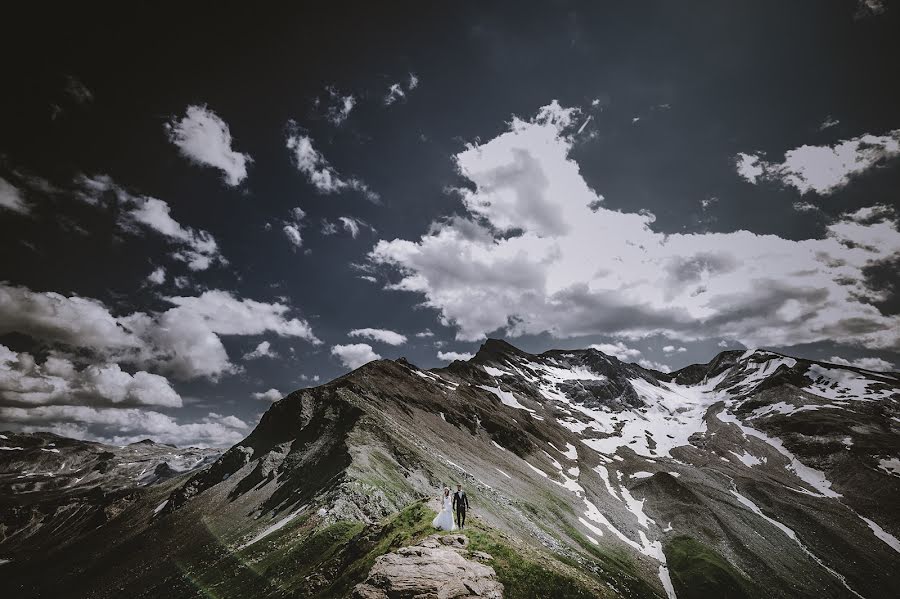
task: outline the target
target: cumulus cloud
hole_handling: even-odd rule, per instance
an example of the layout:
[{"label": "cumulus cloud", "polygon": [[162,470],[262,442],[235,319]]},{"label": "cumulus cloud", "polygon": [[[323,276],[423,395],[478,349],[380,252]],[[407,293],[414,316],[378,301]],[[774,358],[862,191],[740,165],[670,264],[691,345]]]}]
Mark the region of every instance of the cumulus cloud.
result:
[{"label": "cumulus cloud", "polygon": [[253,350],[244,354],[243,359],[246,360],[251,360],[265,357],[270,358],[277,358],[278,354],[271,350],[271,345],[269,341],[263,341]]},{"label": "cumulus cloud", "polygon": [[302,245],[302,239],[299,227],[295,224],[288,223],[283,226],[283,231],[285,235],[288,239],[291,244],[296,248],[300,248]]},{"label": "cumulus cloud", "polygon": [[288,123],[289,133],[287,137],[286,146],[291,153],[295,166],[320,193],[331,194],[347,190],[352,190],[362,194],[371,201],[376,202],[380,199],[379,195],[373,191],[362,181],[354,177],[344,178],[332,167],[328,161],[313,145],[312,139],[307,135],[301,133],[295,123]]},{"label": "cumulus cloud", "polygon": [[415,337],[420,338],[429,338],[434,336],[434,334],[430,329],[426,329],[424,330],[419,332],[415,334]]},{"label": "cumulus cloud", "polygon": [[471,353],[450,351],[448,352],[439,351],[437,354],[438,359],[444,361],[454,361],[459,360],[466,361],[471,359],[475,356]]},{"label": "cumulus cloud", "polygon": [[653,361],[646,359],[642,359],[638,361],[639,365],[647,369],[656,370],[660,372],[667,373],[671,372],[671,368],[667,365],[659,362]]},{"label": "cumulus cloud", "polygon": [[300,207],[294,207],[290,213],[290,220],[284,221],[283,232],[295,249],[302,247],[301,229],[304,225],[304,221],[306,214]]},{"label": "cumulus cloud", "polygon": [[269,390],[262,392],[257,392],[253,393],[253,397],[258,400],[274,402],[279,400],[283,397],[282,393],[278,390],[274,388],[270,388]]},{"label": "cumulus cloud", "polygon": [[166,278],[166,270],[162,267],[158,267],[151,272],[147,277],[147,280],[151,283],[155,285],[160,285],[164,283]]},{"label": "cumulus cloud", "polygon": [[394,346],[398,346],[407,342],[407,337],[394,331],[384,329],[368,328],[350,330],[347,336],[356,337],[365,338],[380,342]]},{"label": "cumulus cloud", "polygon": [[68,359],[51,355],[42,363],[38,363],[29,353],[17,353],[0,344],[0,404],[25,406],[71,404],[114,405],[135,405],[179,407],[183,404],[181,398],[165,377],[143,371],[131,374],[122,370],[118,364],[90,365],[81,369]]},{"label": "cumulus cloud", "polygon": [[605,208],[583,178],[571,156],[573,111],[553,102],[528,121],[514,117],[508,131],[482,144],[469,145],[454,158],[459,171],[471,183],[461,194],[467,215],[435,222],[418,240],[380,240],[367,256],[372,267],[382,266],[392,281],[387,288],[422,295],[425,306],[438,310],[442,325],[456,327],[458,340],[475,341],[492,334],[518,335],[548,333],[558,337],[598,334],[634,339],[657,334],[684,341],[727,338],[752,346],[782,346],[826,340],[878,348],[900,348],[900,316],[882,313],[872,302],[884,301],[886,292],[868,286],[864,269],[890,259],[900,253],[900,234],[895,216],[888,210],[863,210],[846,214],[829,224],[823,237],[795,241],[751,232],[666,234],[653,231],[654,216],[648,212],[626,213]]},{"label": "cumulus cloud", "polygon": [[590,348],[595,349],[607,355],[615,357],[622,361],[630,361],[638,358],[642,355],[642,351],[626,346],[621,340],[614,343],[591,344]]},{"label": "cumulus cloud", "polygon": [[367,344],[362,343],[358,344],[336,345],[331,348],[331,354],[339,359],[344,366],[351,369],[355,369],[369,362],[381,359],[381,356],[373,351],[372,347]]},{"label": "cumulus cloud", "polygon": [[70,350],[90,351],[99,359],[154,367],[182,379],[202,377],[214,379],[237,370],[227,354],[220,336],[241,335],[260,335],[270,331],[284,337],[300,338],[314,344],[320,343],[306,320],[288,317],[290,307],[282,303],[266,303],[236,298],[227,291],[211,290],[194,297],[177,296],[161,298],[173,307],[161,312],[151,313],[138,312],[117,317],[99,300],[48,292],[34,292],[26,288],[0,284],[0,334],[15,332]]},{"label": "cumulus cloud", "polygon": [[136,408],[105,408],[71,405],[55,406],[19,407],[0,407],[0,420],[24,432],[49,431],[66,436],[118,445],[130,443],[149,438],[161,443],[167,443],[181,446],[226,447],[242,440],[247,433],[248,425],[239,418],[210,413],[197,422],[183,423],[168,415],[155,411]]},{"label": "cumulus cloud", "polygon": [[31,208],[25,199],[22,191],[18,188],[10,183],[4,178],[0,177],[0,208],[26,215],[30,214]]},{"label": "cumulus cloud", "polygon": [[138,234],[145,228],[163,236],[178,248],[171,254],[173,258],[186,263],[191,270],[205,270],[215,263],[227,265],[227,261],[221,253],[215,239],[209,232],[182,225],[171,216],[171,209],[167,202],[152,197],[134,195],[105,175],[99,175],[91,177],[81,175],[76,181],[80,189],[77,194],[80,199],[92,205],[101,205],[106,198],[111,196],[118,206],[120,213],[118,224],[125,231]]},{"label": "cumulus cloud", "polygon": [[688,350],[684,347],[676,347],[672,345],[667,345],[662,348],[663,352],[668,354],[677,352],[680,353],[686,352]]},{"label": "cumulus cloud", "polygon": [[888,160],[900,155],[900,128],[881,135],[866,134],[849,140],[841,141],[832,146],[816,146],[804,145],[786,152],[783,163],[766,161],[760,154],[739,153],[734,160],[738,174],[748,182],[756,184],[762,181],[771,181],[794,187],[803,194],[813,191],[821,195],[827,195],[849,184],[852,179]]},{"label": "cumulus cloud", "polygon": [[253,161],[249,155],[234,151],[232,147],[232,137],[228,125],[216,114],[204,105],[192,105],[187,107],[186,115],[179,120],[173,117],[165,126],[170,142],[178,147],[182,155],[197,164],[214,167],[222,171],[226,184],[231,186],[239,185],[247,176],[247,166]]},{"label": "cumulus cloud", "polygon": [[891,372],[896,370],[895,364],[881,358],[873,357],[865,357],[854,360],[849,360],[836,356],[832,356],[827,361],[838,365],[855,367],[873,371],[886,372]]}]

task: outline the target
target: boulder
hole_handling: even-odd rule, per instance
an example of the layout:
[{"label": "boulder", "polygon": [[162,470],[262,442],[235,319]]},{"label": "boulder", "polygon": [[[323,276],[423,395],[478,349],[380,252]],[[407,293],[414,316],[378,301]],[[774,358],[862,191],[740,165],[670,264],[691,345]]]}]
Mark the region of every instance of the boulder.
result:
[{"label": "boulder", "polygon": [[503,585],[499,583],[492,567],[466,559],[461,553],[461,548],[468,545],[468,539],[461,535],[448,535],[444,537],[431,536],[415,546],[407,546],[377,558],[366,580],[355,587],[353,593],[354,599],[501,599],[503,595]]}]

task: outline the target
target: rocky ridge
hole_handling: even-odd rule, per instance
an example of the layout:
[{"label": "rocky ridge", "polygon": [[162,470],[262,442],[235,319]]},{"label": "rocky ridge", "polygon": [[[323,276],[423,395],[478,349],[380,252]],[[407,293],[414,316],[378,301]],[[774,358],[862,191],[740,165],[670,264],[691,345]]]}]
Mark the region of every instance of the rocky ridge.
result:
[{"label": "rocky ridge", "polygon": [[[362,582],[369,571],[351,549],[374,532],[364,532],[449,483],[461,482],[469,493],[478,522],[506,539],[503,544],[547,567],[541,576],[564,573],[596,596],[687,597],[699,589],[728,589],[731,597],[879,597],[900,593],[900,584],[891,573],[900,562],[900,512],[894,500],[900,490],[900,376],[756,351],[724,352],[710,361],[665,374],[620,361],[595,350],[556,350],[533,356],[499,340],[489,340],[473,359],[426,371],[404,360],[373,362],[324,385],[296,391],[273,405],[250,436],[208,466],[172,480],[170,490],[126,511],[97,531],[89,557],[102,560],[111,551],[106,542],[114,533],[122,562],[101,576],[72,578],[81,556],[48,554],[68,568],[55,574],[61,584],[81,581],[92,597],[111,597],[125,589],[147,597],[192,597],[198,580],[215,579],[216,592],[260,596],[329,596],[327,589]],[[304,574],[315,586],[280,572],[279,557],[291,547],[303,547],[327,533],[335,553]],[[24,570],[11,578],[33,590],[52,588],[54,565],[48,565],[40,584]],[[164,566],[173,554],[191,566],[189,573]],[[222,581],[220,572],[234,560],[234,580]],[[411,534],[407,547],[425,538]]]}]

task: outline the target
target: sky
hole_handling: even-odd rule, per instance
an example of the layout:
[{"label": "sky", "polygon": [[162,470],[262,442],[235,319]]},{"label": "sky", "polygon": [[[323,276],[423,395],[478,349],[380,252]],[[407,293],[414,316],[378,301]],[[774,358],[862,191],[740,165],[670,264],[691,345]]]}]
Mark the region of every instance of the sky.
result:
[{"label": "sky", "polygon": [[0,120],[0,430],[39,431],[118,444],[149,438],[179,445],[229,446],[246,436],[270,404],[295,389],[326,382],[374,359],[404,357],[423,368],[438,367],[473,354],[486,337],[501,337],[528,351],[591,347],[663,372],[712,359],[719,351],[755,347],[878,370],[900,369],[900,66],[899,5],[884,0],[828,2],[648,3],[565,2],[293,6],[266,10],[217,4],[12,8],[1,44],[7,60]]}]

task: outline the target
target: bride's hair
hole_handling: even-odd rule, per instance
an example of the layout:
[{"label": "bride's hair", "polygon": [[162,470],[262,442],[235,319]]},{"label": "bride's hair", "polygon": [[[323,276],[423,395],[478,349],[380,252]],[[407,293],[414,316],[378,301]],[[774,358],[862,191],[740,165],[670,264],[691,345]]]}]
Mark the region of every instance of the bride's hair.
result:
[{"label": "bride's hair", "polygon": [[450,489],[449,487],[444,487],[444,494],[445,496],[449,493]]}]

